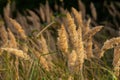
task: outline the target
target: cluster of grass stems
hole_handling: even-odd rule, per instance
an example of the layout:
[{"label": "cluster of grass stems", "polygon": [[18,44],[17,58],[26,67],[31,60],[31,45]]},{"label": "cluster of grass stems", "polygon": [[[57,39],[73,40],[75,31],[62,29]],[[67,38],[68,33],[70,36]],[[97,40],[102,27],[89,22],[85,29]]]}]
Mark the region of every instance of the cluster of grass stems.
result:
[{"label": "cluster of grass stems", "polygon": [[[10,13],[11,13],[10,2],[4,9],[4,13],[3,18],[5,19],[1,19],[0,24],[0,64],[1,62],[0,69],[0,80],[55,80],[119,80],[120,73],[120,37],[116,37],[108,40],[103,43],[103,45],[100,45],[100,43],[94,39],[94,35],[98,32],[104,27],[102,26],[98,26],[92,27],[90,24],[92,19],[84,20],[81,12],[79,12],[74,8],[71,9],[71,13],[65,10],[61,7],[60,10],[62,15],[54,17],[53,13],[49,7],[48,3],[47,1],[46,5],[41,5],[40,10],[36,10],[37,14],[31,10],[26,11],[24,16],[18,12],[17,11],[17,16],[14,20]],[[107,57],[104,55],[112,55],[112,57]],[[39,22],[47,22],[46,24],[42,24]],[[95,14],[93,18],[96,18]]]}]

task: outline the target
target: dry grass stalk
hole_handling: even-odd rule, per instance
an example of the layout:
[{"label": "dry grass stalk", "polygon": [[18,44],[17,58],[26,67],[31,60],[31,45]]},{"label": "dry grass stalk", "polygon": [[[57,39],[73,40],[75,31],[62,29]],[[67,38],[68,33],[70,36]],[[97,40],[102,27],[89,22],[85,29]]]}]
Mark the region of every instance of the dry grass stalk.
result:
[{"label": "dry grass stalk", "polygon": [[75,50],[71,50],[73,51],[68,55],[68,67],[70,71],[71,72],[75,72],[75,68],[77,68],[75,66],[77,58],[77,55]]},{"label": "dry grass stalk", "polygon": [[1,49],[13,54],[26,60],[30,60],[29,54],[28,56],[26,52],[25,54],[22,50],[20,50],[13,48],[1,48]]},{"label": "dry grass stalk", "polygon": [[49,24],[50,22],[50,9],[48,0],[46,1],[45,10],[46,8],[45,12],[46,16],[46,20]]},{"label": "dry grass stalk", "polygon": [[29,30],[28,34],[32,33],[33,32],[35,33],[32,35],[36,35],[38,33],[33,31],[38,30],[40,30],[40,26],[39,22],[35,20],[32,16],[28,16],[26,17],[28,21],[32,23],[33,24],[29,24],[29,26],[28,30],[29,28],[28,32]]},{"label": "dry grass stalk", "polygon": [[40,38],[39,38],[41,42],[42,47],[41,51],[42,50],[41,52],[46,53],[44,54],[49,53],[48,47],[45,39],[43,35],[40,35]]},{"label": "dry grass stalk", "polygon": [[49,24],[39,32],[36,36],[37,37],[38,37],[49,27],[55,23],[55,21],[53,21]]},{"label": "dry grass stalk", "polygon": [[39,17],[32,11],[31,10],[27,10],[29,13],[33,18],[34,19],[36,19],[36,21],[39,21]]},{"label": "dry grass stalk", "polygon": [[86,9],[84,5],[81,0],[78,1],[78,6],[82,13],[83,17],[84,19],[86,14]]},{"label": "dry grass stalk", "polygon": [[99,58],[101,58],[104,54],[105,51],[109,49],[113,48],[119,45],[120,43],[120,37],[116,37],[118,38],[113,38],[109,40],[106,41],[106,43],[105,41],[100,53],[99,54]]},{"label": "dry grass stalk", "polygon": [[33,24],[33,26],[39,30],[40,28],[40,20],[38,16],[32,11],[31,10],[27,10],[31,16],[31,21]]},{"label": "dry grass stalk", "polygon": [[10,14],[11,8],[10,10],[11,7],[9,2],[4,9],[4,15],[5,19],[9,18],[7,17],[10,16]]},{"label": "dry grass stalk", "polygon": [[11,15],[11,7],[9,2],[6,7],[5,7],[3,11],[4,11],[4,19],[7,27],[8,27],[13,31],[11,32],[15,32],[15,30],[14,30],[12,25],[9,20],[9,18]]},{"label": "dry grass stalk", "polygon": [[78,27],[77,32],[78,36],[78,40],[82,42],[82,37],[83,39],[82,35],[83,37],[82,32],[82,31],[81,27]]},{"label": "dry grass stalk", "polygon": [[78,11],[74,8],[72,8],[72,11],[75,17],[76,23],[77,21],[77,26],[80,27],[84,28],[83,27],[83,23],[81,11],[79,14]]},{"label": "dry grass stalk", "polygon": [[36,49],[32,48],[31,50],[35,56],[35,57],[39,59],[41,55],[40,52],[39,53]]},{"label": "dry grass stalk", "polygon": [[78,69],[82,69],[82,68],[84,61],[84,55],[85,57],[83,44],[82,37],[82,31],[81,27],[78,27],[78,31],[76,31],[76,25],[74,24],[74,20],[72,18],[69,13],[67,13],[67,17],[68,29],[67,27],[69,35],[71,42],[71,43],[73,47],[72,48],[76,51],[77,55],[77,65]]},{"label": "dry grass stalk", "polygon": [[[8,45],[10,48],[17,48],[17,43],[14,35],[8,27],[7,31],[8,29],[8,36],[9,40]],[[19,67],[18,57],[16,55],[15,66],[15,71],[16,69],[15,78],[17,80],[19,80],[19,72],[18,65]],[[10,54],[7,55],[10,57]],[[4,33],[5,34],[1,36],[3,36],[6,34]],[[0,30],[1,30],[1,29],[0,28]],[[4,40],[5,40],[5,39],[4,38]]]},{"label": "dry grass stalk", "polygon": [[82,39],[82,30],[80,26],[77,31],[78,35],[78,47],[76,49],[78,60],[79,66],[81,70],[84,62],[85,54],[85,52],[84,47]]},{"label": "dry grass stalk", "polygon": [[9,18],[10,22],[12,23],[14,27],[18,32],[20,34],[21,38],[26,39],[27,37],[24,30],[23,30],[21,25],[15,20],[11,18]]},{"label": "dry grass stalk", "polygon": [[39,39],[41,44],[41,53],[45,54],[45,56],[44,57],[49,61],[53,60],[52,59],[50,54],[49,53],[48,47],[45,39],[43,35],[42,36],[41,34]]},{"label": "dry grass stalk", "polygon": [[44,10],[43,6],[44,7],[41,3],[39,9],[39,14],[43,22],[45,22],[45,17]]},{"label": "dry grass stalk", "polygon": [[36,51],[38,50],[32,49],[32,51],[37,58],[40,62],[40,63],[42,66],[46,71],[50,71],[52,68],[53,64],[49,61],[43,56],[41,56],[40,52]]},{"label": "dry grass stalk", "polygon": [[[81,27],[82,30],[81,31],[82,33],[80,33],[80,34],[85,34],[87,32],[86,29],[88,29],[88,27],[85,28],[83,23],[82,16],[81,12],[79,13],[76,9],[72,8],[72,11],[75,17],[75,20],[77,25],[77,28]],[[79,34],[79,33],[78,34]]]},{"label": "dry grass stalk", "polygon": [[16,39],[14,35],[8,27],[7,31],[8,29],[8,36],[10,40],[9,41],[9,47],[13,48],[17,48],[17,44]]},{"label": "dry grass stalk", "polygon": [[[91,19],[89,18],[85,24],[82,32],[83,34],[87,34],[90,29],[90,25]],[[83,35],[83,37],[84,37],[84,36]]]},{"label": "dry grass stalk", "polygon": [[84,62],[85,54],[83,43],[83,41],[82,37],[83,37],[82,33],[84,29],[83,24],[82,18],[82,14],[78,14],[78,13],[74,8],[73,11],[74,15],[76,15],[77,22],[79,26],[78,27],[77,33],[78,35],[78,47],[76,48],[77,58],[78,58],[77,63],[78,63],[77,66],[79,64],[78,68],[79,67],[81,70]]},{"label": "dry grass stalk", "polygon": [[86,55],[88,59],[92,57],[93,57],[93,50],[92,45],[93,47],[92,37],[88,39],[86,43],[85,41],[85,45]]},{"label": "dry grass stalk", "polygon": [[73,19],[69,13],[67,13],[67,25],[68,27],[67,28],[69,35],[71,43],[73,47],[73,49],[76,49],[78,46],[78,35],[76,29],[76,25],[74,24],[74,20]]},{"label": "dry grass stalk", "polygon": [[3,42],[2,46],[6,46],[8,41],[8,37],[7,32],[4,26],[4,22],[0,21],[0,36]]},{"label": "dry grass stalk", "polygon": [[97,14],[96,9],[93,3],[91,1],[90,7],[92,16],[94,20],[97,20]]},{"label": "dry grass stalk", "polygon": [[51,66],[52,68],[52,63],[49,62],[51,61],[45,60],[47,59],[43,56],[41,56],[41,54],[37,51],[34,49],[32,49],[32,50],[35,55],[40,61],[40,63],[45,70],[50,71]]},{"label": "dry grass stalk", "polygon": [[42,51],[40,47],[41,47],[41,41],[38,39],[30,39],[30,43],[32,44],[29,44],[29,48],[30,46],[32,49],[33,45],[35,49],[41,53],[43,53],[40,51]]},{"label": "dry grass stalk", "polygon": [[15,68],[16,71],[15,76],[15,80],[19,80],[19,61],[17,56],[15,62],[15,66],[16,70]]},{"label": "dry grass stalk", "polygon": [[113,62],[113,66],[117,66],[116,65],[120,59],[120,46],[116,46],[114,49],[114,55]]},{"label": "dry grass stalk", "polygon": [[67,33],[64,27],[64,25],[61,25],[61,27],[58,31],[58,36],[59,36],[57,40],[59,41],[57,41],[58,43],[57,44],[59,49],[62,51],[64,57],[67,57],[68,56],[67,52],[68,54],[68,46]]},{"label": "dry grass stalk", "polygon": [[50,64],[49,66],[47,59],[46,61],[46,57],[45,59],[42,55],[40,58],[40,62],[42,66],[45,70],[50,71],[50,66],[49,68]]},{"label": "dry grass stalk", "polygon": [[120,76],[120,46],[117,46],[114,48],[114,52],[113,63],[115,74],[116,76]]},{"label": "dry grass stalk", "polygon": [[[25,30],[26,34],[29,34],[30,33],[30,29],[29,25],[25,16],[24,16],[19,12],[17,12],[17,16],[16,20],[20,23],[23,29]],[[12,30],[11,29],[11,31],[12,31]]]},{"label": "dry grass stalk", "polygon": [[84,35],[84,39],[83,40],[85,41],[90,38],[92,37],[104,27],[102,26],[97,26],[93,28],[94,29],[89,30],[89,32]]}]

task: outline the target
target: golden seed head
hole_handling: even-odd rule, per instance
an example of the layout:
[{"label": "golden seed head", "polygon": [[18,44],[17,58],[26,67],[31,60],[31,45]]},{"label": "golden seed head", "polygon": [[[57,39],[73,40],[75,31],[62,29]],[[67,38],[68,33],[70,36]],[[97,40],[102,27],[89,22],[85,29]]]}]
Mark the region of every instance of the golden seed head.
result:
[{"label": "golden seed head", "polygon": [[[61,25],[61,27],[58,31],[58,37],[59,35],[58,39],[58,43],[57,44],[59,48],[63,53],[67,53],[68,51],[68,47],[67,34],[65,29],[63,25]],[[62,54],[65,56],[68,56],[66,55]]]},{"label": "golden seed head", "polygon": [[26,39],[27,37],[24,30],[23,30],[21,25],[15,20],[11,18],[9,18],[10,22],[12,23],[14,27],[18,32],[20,34],[21,38]]},{"label": "golden seed head", "polygon": [[13,48],[1,48],[1,49],[13,54],[26,60],[30,60],[30,56],[28,55],[26,54],[28,53],[25,53],[21,50],[20,50]]}]

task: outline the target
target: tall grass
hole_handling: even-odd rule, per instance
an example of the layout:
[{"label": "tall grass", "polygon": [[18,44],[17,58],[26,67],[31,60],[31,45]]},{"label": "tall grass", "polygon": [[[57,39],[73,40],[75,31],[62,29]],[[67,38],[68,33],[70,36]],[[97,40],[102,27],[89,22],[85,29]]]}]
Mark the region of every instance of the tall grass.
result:
[{"label": "tall grass", "polygon": [[[3,80],[34,80],[32,79],[39,80],[119,80],[120,73],[120,55],[119,53],[120,49],[119,45],[120,43],[120,39],[119,37],[110,39],[104,42],[103,46],[99,47],[100,42],[98,42],[94,39],[94,35],[100,31],[103,27],[104,26],[99,26],[91,27],[90,20],[90,19],[86,20],[82,17],[82,13],[77,11],[75,8],[72,8],[72,13],[69,12],[61,9],[61,13],[65,14],[67,16],[61,17],[56,17],[52,14],[52,10],[49,8],[48,1],[45,6],[41,7],[37,14],[32,11],[28,10],[24,12],[31,15],[22,16],[21,17],[19,12],[17,13],[19,13],[16,19],[14,19],[10,16],[10,12],[9,9],[7,8],[4,9],[4,17],[5,19],[1,22],[0,23],[0,64],[1,62],[0,69],[0,79]],[[105,58],[104,55],[107,50],[113,48],[114,48],[113,57],[113,59],[110,59]],[[45,21],[47,22],[47,26],[42,25],[39,20]],[[110,66],[106,63],[109,59],[114,65]],[[51,14],[54,18],[54,19],[50,17]],[[96,19],[97,14],[93,17]],[[107,52],[107,55],[109,55],[109,52]],[[6,24],[10,24],[10,25],[4,25]],[[4,26],[8,27],[6,29]],[[43,11],[46,9],[46,12]],[[7,15],[6,12],[9,12]],[[2,23],[4,22],[5,24]],[[45,27],[40,27],[43,26]]]}]

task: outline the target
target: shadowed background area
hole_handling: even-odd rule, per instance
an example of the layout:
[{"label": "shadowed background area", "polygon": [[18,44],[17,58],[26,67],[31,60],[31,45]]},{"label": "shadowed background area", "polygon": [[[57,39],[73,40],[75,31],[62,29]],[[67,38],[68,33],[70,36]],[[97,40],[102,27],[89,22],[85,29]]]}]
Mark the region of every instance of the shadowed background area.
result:
[{"label": "shadowed background area", "polygon": [[[81,0],[82,1],[84,5],[86,10],[86,14],[90,15],[91,17],[91,14],[92,16],[90,6],[91,2],[93,3],[95,8],[96,8],[97,16],[97,20],[96,18],[97,23],[102,24],[104,24],[101,22],[108,21],[115,26],[109,25],[113,28],[118,30],[119,28],[120,23],[115,22],[118,21],[120,21],[120,17],[119,13],[120,9],[120,4],[119,0],[98,0],[100,1],[92,0]],[[40,4],[45,4],[46,0],[0,0],[0,14],[4,13],[3,12],[3,7],[5,7],[7,2],[9,1],[10,2],[15,3],[12,5],[15,5],[16,10],[23,11],[26,9],[32,9],[32,10],[39,7]],[[79,0],[68,0],[70,1],[66,0],[48,0],[49,2],[49,4],[52,10],[54,10],[54,12],[56,12],[54,7],[56,3],[59,6],[63,6],[65,9],[70,10],[71,10],[71,7],[73,7],[79,10],[80,10],[78,2]]]}]

